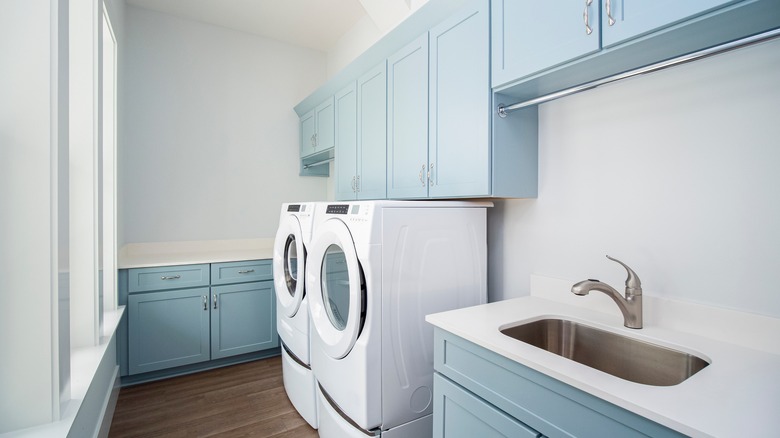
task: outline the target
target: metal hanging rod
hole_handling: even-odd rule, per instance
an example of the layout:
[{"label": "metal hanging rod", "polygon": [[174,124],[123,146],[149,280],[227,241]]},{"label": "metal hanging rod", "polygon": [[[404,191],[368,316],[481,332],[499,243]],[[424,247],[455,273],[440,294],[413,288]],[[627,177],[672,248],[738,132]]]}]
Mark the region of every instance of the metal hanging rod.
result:
[{"label": "metal hanging rod", "polygon": [[640,75],[654,72],[734,50],[774,39],[780,37],[780,28],[720,45],[668,60],[583,84],[528,100],[509,105],[500,104],[497,108],[498,115],[503,118],[512,112],[528,107],[544,103],[581,92],[593,89],[603,85]]},{"label": "metal hanging rod", "polygon": [[307,169],[328,163],[334,160],[334,158],[330,158],[323,160],[309,164],[304,165],[303,168],[304,170]]}]

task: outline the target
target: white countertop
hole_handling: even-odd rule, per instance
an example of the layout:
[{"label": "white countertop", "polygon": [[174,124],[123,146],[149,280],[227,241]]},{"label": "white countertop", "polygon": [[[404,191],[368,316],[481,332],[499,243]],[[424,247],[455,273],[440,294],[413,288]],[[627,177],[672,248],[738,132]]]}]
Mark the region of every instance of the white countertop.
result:
[{"label": "white countertop", "polygon": [[[604,312],[560,302],[552,294],[549,299],[531,296],[430,315],[425,318],[431,324],[547,375],[687,435],[696,436],[746,436],[759,437],[780,436],[780,355],[775,351],[749,348],[698,334],[672,329],[653,323],[664,319],[646,313],[644,329],[636,330],[623,327],[623,319],[614,303],[615,312]],[[498,332],[504,326],[547,317],[559,317],[586,323],[595,327],[695,354],[709,361],[710,365],[679,385],[667,387],[657,387],[629,382],[516,340]],[[779,321],[756,315],[757,325],[743,324],[733,328],[748,337],[753,329],[771,327],[772,331],[758,334],[777,344]],[[662,312],[664,306],[655,301],[651,306],[653,312]],[[754,316],[742,314],[736,320],[749,320]],[[723,326],[724,321],[715,319],[710,324]],[[572,283],[565,282],[567,294]],[[575,298],[585,301],[591,296]],[[712,309],[717,313],[723,309]],[[645,296],[646,301],[654,298]]]},{"label": "white countertop", "polygon": [[273,237],[265,239],[249,239],[173,242],[134,243],[123,246],[120,250],[118,256],[118,268],[122,269],[223,262],[253,260],[272,259],[274,241]]}]

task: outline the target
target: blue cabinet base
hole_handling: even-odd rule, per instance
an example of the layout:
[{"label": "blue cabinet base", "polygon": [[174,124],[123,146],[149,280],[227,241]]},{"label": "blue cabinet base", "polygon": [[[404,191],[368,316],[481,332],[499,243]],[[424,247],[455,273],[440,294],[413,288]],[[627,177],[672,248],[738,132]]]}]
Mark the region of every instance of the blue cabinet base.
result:
[{"label": "blue cabinet base", "polygon": [[121,386],[124,387],[180,376],[186,375],[227,366],[239,364],[281,355],[281,348],[277,347],[261,351],[250,353],[188,365],[140,374],[122,376],[120,379]]},{"label": "blue cabinet base", "polygon": [[[535,432],[549,437],[570,436],[599,438],[604,437],[637,437],[680,438],[684,435],[632,412],[569,385],[436,327],[434,333],[434,369],[439,377],[434,385],[434,438],[460,437],[459,431],[469,428],[480,432],[481,436],[532,436]],[[459,417],[455,423],[448,416],[457,415],[464,405],[480,411],[472,418]],[[489,416],[495,419],[491,424],[482,424]],[[495,434],[490,432],[488,426],[496,428]]]}]

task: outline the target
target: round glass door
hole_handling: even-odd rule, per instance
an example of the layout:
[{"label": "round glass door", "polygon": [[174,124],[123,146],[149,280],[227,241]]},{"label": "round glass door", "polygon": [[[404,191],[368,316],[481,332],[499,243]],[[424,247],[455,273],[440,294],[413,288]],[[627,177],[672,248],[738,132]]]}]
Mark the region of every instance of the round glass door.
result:
[{"label": "round glass door", "polygon": [[311,263],[306,275],[306,282],[308,286],[309,312],[312,319],[312,336],[317,337],[320,345],[328,356],[340,360],[350,352],[358,337],[365,319],[366,285],[350,230],[342,221],[337,219],[330,219],[318,227],[307,258]]},{"label": "round glass door", "polygon": [[342,249],[336,244],[332,244],[327,249],[322,262],[321,289],[322,297],[327,315],[333,326],[339,331],[343,331],[346,326],[349,317],[350,287],[345,255]]},{"label": "round glass door", "polygon": [[297,218],[291,215],[281,220],[274,243],[273,268],[274,287],[282,313],[287,317],[294,317],[299,310],[304,294],[305,257],[306,253],[301,238],[302,234],[300,224]]},{"label": "round glass door", "polygon": [[287,238],[284,253],[284,268],[285,282],[287,286],[287,292],[292,296],[294,296],[296,291],[298,280],[298,271],[297,267],[298,263],[298,256],[296,244],[296,237],[291,233]]}]

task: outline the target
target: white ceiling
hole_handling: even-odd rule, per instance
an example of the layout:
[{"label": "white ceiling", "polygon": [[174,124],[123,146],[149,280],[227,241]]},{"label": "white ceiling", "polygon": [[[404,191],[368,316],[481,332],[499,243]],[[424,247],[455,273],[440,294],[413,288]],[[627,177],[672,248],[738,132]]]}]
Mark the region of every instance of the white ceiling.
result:
[{"label": "white ceiling", "polygon": [[325,51],[333,47],[341,37],[360,19],[367,14],[360,0],[126,0],[129,4],[202,22],[230,28],[304,47]]}]

